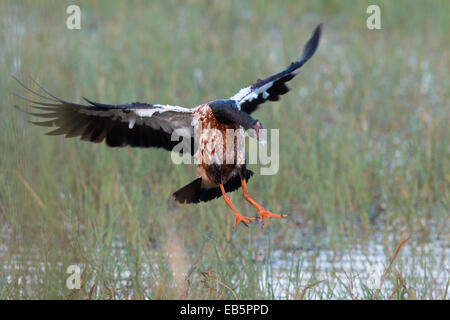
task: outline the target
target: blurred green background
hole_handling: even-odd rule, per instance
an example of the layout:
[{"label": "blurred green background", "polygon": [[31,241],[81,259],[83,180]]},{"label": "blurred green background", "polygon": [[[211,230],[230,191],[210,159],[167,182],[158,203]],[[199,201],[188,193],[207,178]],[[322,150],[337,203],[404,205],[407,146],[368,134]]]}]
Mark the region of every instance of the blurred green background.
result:
[{"label": "blurred green background", "polygon": [[[1,299],[129,299],[227,298],[340,299],[448,299],[449,271],[450,130],[449,95],[450,5],[448,1],[34,1],[5,1],[0,2],[0,288]],[[271,211],[290,214],[288,219],[271,221],[263,228],[254,225],[233,229],[233,214],[221,199],[195,206],[172,204],[169,195],[195,177],[195,166],[173,166],[168,152],[152,149],[113,149],[72,139],[44,136],[44,130],[27,123],[29,119],[11,106],[24,103],[10,93],[25,93],[9,75],[15,75],[34,88],[30,75],[56,96],[79,102],[82,96],[105,103],[143,101],[192,107],[213,99],[230,97],[245,85],[284,69],[300,52],[317,23],[324,23],[321,43],[315,55],[289,85],[292,90],[277,103],[266,103],[254,115],[268,128],[280,128],[280,167],[277,176],[254,176],[248,184],[251,195]],[[366,267],[360,268],[353,256],[363,257],[364,262],[379,258],[386,268],[399,241],[412,236],[388,273],[380,293],[364,285],[370,273]],[[69,290],[66,286],[68,265],[79,264],[83,273],[81,290]],[[381,30],[366,29],[366,7],[372,3],[381,6]],[[81,30],[66,29],[66,8],[73,3],[81,7]],[[241,213],[252,216],[255,210],[235,191],[230,198]],[[325,252],[327,267],[320,263]]]}]

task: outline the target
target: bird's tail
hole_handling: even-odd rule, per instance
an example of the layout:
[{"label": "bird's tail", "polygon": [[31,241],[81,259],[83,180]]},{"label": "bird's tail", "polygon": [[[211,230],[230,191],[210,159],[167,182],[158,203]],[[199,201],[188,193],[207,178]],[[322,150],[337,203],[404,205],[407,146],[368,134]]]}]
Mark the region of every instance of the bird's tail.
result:
[{"label": "bird's tail", "polygon": [[197,178],[197,179],[176,191],[173,195],[174,199],[179,202],[182,203],[197,203],[200,201],[199,198],[200,193],[201,194],[202,190],[201,186],[202,180],[202,178]]},{"label": "bird's tail", "polygon": [[[197,178],[197,179],[178,190],[173,194],[174,199],[178,202],[183,203],[197,203],[203,201],[203,202],[210,201],[223,195],[219,187],[211,188],[208,189],[202,188],[202,178]],[[240,188],[241,184],[240,177],[237,175],[230,179],[224,184],[224,188],[227,193],[232,192]],[[253,171],[246,169],[246,181],[248,181],[253,174]]]}]

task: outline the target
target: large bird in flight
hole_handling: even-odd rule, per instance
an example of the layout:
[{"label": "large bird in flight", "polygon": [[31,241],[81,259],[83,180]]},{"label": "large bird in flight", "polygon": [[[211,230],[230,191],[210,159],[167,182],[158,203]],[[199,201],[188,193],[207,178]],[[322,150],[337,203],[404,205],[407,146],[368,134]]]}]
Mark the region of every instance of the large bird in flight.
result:
[{"label": "large bird in flight", "polygon": [[[71,103],[54,96],[37,83],[42,93],[37,92],[27,87],[17,79],[20,85],[37,97],[32,100],[15,94],[30,103],[32,108],[45,112],[30,112],[16,107],[29,114],[46,120],[32,123],[44,127],[56,127],[47,135],[64,135],[68,138],[78,136],[83,140],[99,143],[105,140],[109,147],[156,147],[171,151],[178,147],[176,151],[188,153],[195,157],[197,165],[197,179],[172,194],[177,202],[184,203],[195,203],[211,200],[222,196],[235,215],[235,226],[240,222],[246,224],[257,218],[241,215],[233,206],[227,193],[242,187],[243,197],[256,208],[261,221],[267,218],[281,218],[287,216],[270,212],[251,198],[247,191],[246,183],[253,173],[246,168],[244,148],[238,143],[226,144],[229,130],[238,133],[232,136],[233,143],[244,136],[244,129],[252,138],[261,139],[263,125],[249,115],[266,101],[277,101],[281,95],[285,94],[290,90],[285,84],[298,74],[297,70],[312,57],[318,46],[322,25],[318,25],[307,43],[299,60],[293,62],[284,70],[264,79],[259,79],[249,86],[244,88],[228,99],[209,102],[190,109],[177,106],[142,103],[138,102],[114,105],[95,102],[84,98],[88,104]],[[173,139],[174,132],[183,140],[181,149],[179,139]]]}]

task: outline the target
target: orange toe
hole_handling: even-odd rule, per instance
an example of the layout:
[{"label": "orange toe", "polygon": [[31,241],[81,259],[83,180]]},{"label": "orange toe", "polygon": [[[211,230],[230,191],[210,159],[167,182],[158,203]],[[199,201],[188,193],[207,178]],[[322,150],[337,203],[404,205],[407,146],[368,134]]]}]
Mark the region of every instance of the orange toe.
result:
[{"label": "orange toe", "polygon": [[239,222],[242,222],[246,227],[251,221],[252,220],[256,220],[256,218],[251,217],[247,217],[240,214],[239,213],[234,207],[231,202],[229,197],[226,193],[222,184],[220,184],[220,188],[222,192],[223,197],[225,201],[232,210],[234,212],[235,220],[234,227],[236,227]]},{"label": "orange toe", "polygon": [[237,213],[235,213],[235,220],[234,227],[235,227],[241,222],[246,226],[248,226],[248,222],[249,224],[252,220],[256,220],[256,218],[252,217],[248,217],[241,215]]},{"label": "orange toe", "polygon": [[258,210],[258,214],[262,224],[263,224],[264,220],[270,218],[284,218],[288,216],[289,215],[284,214],[280,215],[279,214],[275,214],[267,210],[266,210],[259,204],[249,196],[246,185],[246,181],[243,179],[241,179],[242,192],[245,199],[251,204]]},{"label": "orange toe", "polygon": [[284,218],[288,216],[287,214],[281,214],[283,215],[277,214],[275,214],[261,207],[258,211],[258,214],[262,223],[264,223],[264,220],[270,218]]}]

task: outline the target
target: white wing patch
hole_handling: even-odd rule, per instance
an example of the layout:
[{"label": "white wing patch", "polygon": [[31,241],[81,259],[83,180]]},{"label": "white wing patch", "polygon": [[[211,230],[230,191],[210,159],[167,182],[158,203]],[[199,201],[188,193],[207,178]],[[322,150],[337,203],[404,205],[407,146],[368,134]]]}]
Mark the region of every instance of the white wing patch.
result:
[{"label": "white wing patch", "polygon": [[260,87],[254,88],[253,89],[249,86],[240,90],[238,93],[231,97],[230,98],[231,100],[235,100],[237,103],[239,109],[240,109],[242,104],[247,101],[250,102],[255,99],[261,94],[264,99],[266,99],[269,97],[269,93],[266,91],[273,85],[274,81],[272,81]]},{"label": "white wing patch", "polygon": [[250,93],[251,89],[250,85],[249,87],[242,88],[238,93],[231,97],[229,98],[232,100],[238,101],[237,102],[239,109],[240,107],[240,101]]},{"label": "white wing patch", "polygon": [[[244,109],[243,111],[251,113],[258,108],[258,105],[263,103],[269,99],[273,101],[276,101],[280,95],[286,94],[289,90],[285,83],[294,78],[298,73],[294,73],[294,71],[302,67],[314,54],[318,46],[321,32],[321,25],[319,24],[315,29],[312,35],[304,47],[302,55],[298,60],[293,62],[286,68],[282,71],[275,74],[262,80],[259,79],[251,85],[242,89],[236,94],[229,99],[235,100],[239,109]],[[268,89],[271,89],[269,94]],[[252,101],[256,99],[253,103]]]},{"label": "white wing patch", "polygon": [[128,120],[129,124],[129,129],[133,129],[134,125],[136,122],[136,117],[132,116],[131,117],[130,116]]},{"label": "white wing patch", "polygon": [[163,113],[169,111],[179,112],[184,113],[191,113],[193,112],[189,109],[182,107],[178,106],[166,105],[161,105],[157,104],[152,107],[153,108],[143,109],[132,109],[132,108],[129,110],[134,110],[137,115],[141,117],[152,117],[152,115],[156,112]]},{"label": "white wing patch", "polygon": [[168,133],[172,133],[174,129],[186,126],[184,119],[177,119],[177,117],[171,117],[177,113],[188,114],[192,113],[192,110],[178,106],[164,105],[153,105],[146,108],[126,108],[128,109],[113,108],[105,110],[91,109],[85,108],[75,109],[80,113],[93,116],[104,117],[110,117],[114,120],[119,120],[123,122],[128,122],[129,129],[133,129],[135,125],[145,125],[157,130],[161,129]]}]

